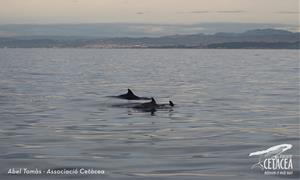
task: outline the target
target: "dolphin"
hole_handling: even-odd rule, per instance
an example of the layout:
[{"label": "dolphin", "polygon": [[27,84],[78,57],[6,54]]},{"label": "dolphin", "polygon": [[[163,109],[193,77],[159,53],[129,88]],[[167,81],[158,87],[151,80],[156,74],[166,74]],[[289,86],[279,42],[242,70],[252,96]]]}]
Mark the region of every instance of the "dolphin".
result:
[{"label": "dolphin", "polygon": [[126,94],[122,94],[117,96],[111,96],[114,97],[122,99],[133,100],[149,100],[152,98],[144,97],[140,97],[134,94],[131,89],[128,89],[128,92]]},{"label": "dolphin", "polygon": [[156,111],[156,109],[169,109],[173,107],[174,105],[175,104],[171,101],[170,100],[168,104],[157,104],[154,98],[152,97],[150,102],[143,103],[133,106],[133,108],[138,109],[145,111],[151,111],[149,112]]},{"label": "dolphin", "polygon": [[151,112],[151,115],[154,115],[154,111],[155,112],[158,110],[167,110],[172,111],[172,107],[174,107],[175,106],[173,102],[172,101],[168,101],[170,102],[165,104],[160,104],[156,103],[155,99],[153,98],[152,97],[150,102],[140,103],[135,102],[133,103],[126,103],[116,104],[112,105],[112,107],[125,108],[130,108],[135,109],[139,111],[146,112]]}]

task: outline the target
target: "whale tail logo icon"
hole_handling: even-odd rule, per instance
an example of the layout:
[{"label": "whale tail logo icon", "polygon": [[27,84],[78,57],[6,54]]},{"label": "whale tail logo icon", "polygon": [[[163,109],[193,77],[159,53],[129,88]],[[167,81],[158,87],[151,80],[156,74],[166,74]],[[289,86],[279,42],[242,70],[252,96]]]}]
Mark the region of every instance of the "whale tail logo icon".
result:
[{"label": "whale tail logo icon", "polygon": [[290,144],[283,144],[279,145],[273,146],[265,150],[258,151],[250,153],[249,156],[259,156],[259,162],[253,165],[252,165],[251,169],[252,169],[258,166],[259,167],[262,169],[264,169],[264,167],[262,163],[265,159],[274,157],[278,156],[284,152],[292,148],[292,145]]}]

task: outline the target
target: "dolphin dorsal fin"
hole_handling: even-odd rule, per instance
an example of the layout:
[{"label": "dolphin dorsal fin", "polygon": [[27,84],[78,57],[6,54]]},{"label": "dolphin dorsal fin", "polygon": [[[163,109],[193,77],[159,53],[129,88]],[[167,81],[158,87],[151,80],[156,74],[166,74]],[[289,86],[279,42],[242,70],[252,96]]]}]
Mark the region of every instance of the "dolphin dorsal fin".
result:
[{"label": "dolphin dorsal fin", "polygon": [[172,108],[174,105],[175,104],[171,101],[169,101],[169,104]]},{"label": "dolphin dorsal fin", "polygon": [[132,91],[130,90],[132,89],[128,89],[128,90],[127,94],[134,95]]},{"label": "dolphin dorsal fin", "polygon": [[156,102],[154,98],[152,96],[151,101],[151,103],[156,104]]}]

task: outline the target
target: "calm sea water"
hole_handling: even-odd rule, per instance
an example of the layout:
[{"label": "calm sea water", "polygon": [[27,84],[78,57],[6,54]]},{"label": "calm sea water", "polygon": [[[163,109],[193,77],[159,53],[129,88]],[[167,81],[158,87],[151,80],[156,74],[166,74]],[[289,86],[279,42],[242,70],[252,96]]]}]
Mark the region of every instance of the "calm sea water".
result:
[{"label": "calm sea water", "polygon": [[[299,114],[299,51],[295,50],[203,50],[155,49],[145,50],[59,49],[0,49],[0,179],[84,179],[231,179],[266,179],[295,178],[299,177]],[[249,153],[285,143],[293,144],[293,148],[285,153],[293,155],[294,176],[266,176],[258,169],[249,168],[258,161],[258,157],[248,157]],[[172,111],[157,111],[153,116],[149,113],[136,111],[132,109],[113,107],[118,103],[130,103],[126,100],[113,99],[106,96],[124,94],[130,87],[137,95],[155,97],[158,102],[165,103],[171,100],[176,104]],[[90,176],[7,175],[8,168],[56,169],[91,168],[105,170],[105,175]]]}]

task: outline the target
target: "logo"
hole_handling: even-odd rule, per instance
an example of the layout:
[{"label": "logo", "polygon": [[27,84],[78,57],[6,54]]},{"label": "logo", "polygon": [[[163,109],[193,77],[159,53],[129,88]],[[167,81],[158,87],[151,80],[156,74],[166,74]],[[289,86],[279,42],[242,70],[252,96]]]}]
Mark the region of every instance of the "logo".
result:
[{"label": "logo", "polygon": [[259,156],[258,164],[257,162],[253,165],[252,165],[251,169],[259,168],[263,171],[265,175],[292,175],[293,173],[293,166],[292,155],[285,155],[282,153],[294,147],[290,144],[280,144],[282,145],[278,145],[268,148],[268,149],[250,153],[249,156]]}]

